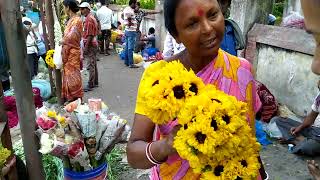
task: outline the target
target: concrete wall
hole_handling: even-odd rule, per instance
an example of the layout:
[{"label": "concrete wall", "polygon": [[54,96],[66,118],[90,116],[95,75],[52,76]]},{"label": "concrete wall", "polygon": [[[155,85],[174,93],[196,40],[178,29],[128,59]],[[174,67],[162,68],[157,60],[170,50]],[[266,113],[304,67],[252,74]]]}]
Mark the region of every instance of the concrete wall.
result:
[{"label": "concrete wall", "polygon": [[155,15],[156,33],[156,47],[162,51],[163,51],[165,37],[167,32],[166,31],[164,19],[163,8],[164,0],[157,0],[156,3],[156,10],[158,11],[162,11],[162,13]]},{"label": "concrete wall", "polygon": [[291,110],[299,116],[304,116],[308,112],[309,112],[314,98],[319,90],[317,88],[317,84],[319,77],[313,74],[310,69],[315,45],[313,37],[302,30],[292,29],[280,27],[262,25],[256,24],[248,35],[248,44],[246,52],[246,58],[253,63],[256,71],[256,79],[265,84],[276,97],[279,102],[286,105]]},{"label": "concrete wall", "polygon": [[284,8],[283,17],[285,17],[292,11],[298,12],[301,15],[303,15],[303,10],[302,12],[301,4],[300,0],[288,0],[285,2],[287,2]]},{"label": "concrete wall", "polygon": [[252,27],[255,23],[266,24],[267,20],[268,14],[272,12],[272,8],[273,0],[232,0],[231,5],[230,18],[236,21],[237,22],[245,37],[246,37],[248,32]]},{"label": "concrete wall", "polygon": [[303,117],[309,111],[314,98],[318,91],[317,86],[317,82],[319,78],[311,72],[310,68],[311,66],[312,56],[301,53],[291,51],[266,45],[259,45],[257,51],[258,51],[257,55],[256,78],[267,86],[272,93],[276,96],[278,101],[283,104],[287,105],[290,110]]}]

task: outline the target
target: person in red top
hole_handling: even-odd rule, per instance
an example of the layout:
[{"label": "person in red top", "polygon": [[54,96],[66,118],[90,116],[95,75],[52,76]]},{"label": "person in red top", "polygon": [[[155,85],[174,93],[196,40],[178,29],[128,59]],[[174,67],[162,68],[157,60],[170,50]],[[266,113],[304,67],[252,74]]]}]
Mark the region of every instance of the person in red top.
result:
[{"label": "person in red top", "polygon": [[97,63],[97,59],[96,55],[98,51],[98,43],[96,37],[98,34],[98,24],[94,16],[90,11],[91,11],[90,4],[86,2],[84,2],[80,4],[81,15],[85,16],[85,19],[83,27],[83,37],[84,48],[83,52],[84,56],[84,59],[86,66],[85,66],[89,72],[89,79],[88,86],[84,88],[84,92],[91,91],[93,87],[98,87],[98,76]]}]

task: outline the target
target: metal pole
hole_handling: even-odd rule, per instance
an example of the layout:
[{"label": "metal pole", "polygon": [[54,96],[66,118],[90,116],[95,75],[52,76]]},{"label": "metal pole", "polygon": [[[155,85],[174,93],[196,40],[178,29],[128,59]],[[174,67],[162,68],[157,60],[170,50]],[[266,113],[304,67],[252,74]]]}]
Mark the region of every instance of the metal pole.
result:
[{"label": "metal pole", "polygon": [[[5,109],[3,102],[3,88],[1,82],[0,85],[0,122],[1,126],[5,125],[4,126],[2,133],[0,129],[1,139],[1,140],[3,147],[4,147],[12,151],[13,153],[13,150],[10,131],[8,124],[8,121]],[[17,175],[17,171],[16,166],[12,166],[7,176],[11,180],[16,180],[18,179]],[[14,154],[12,153],[11,157],[9,157],[9,159],[14,157]],[[2,130],[3,127],[1,127]]]},{"label": "metal pole", "polygon": [[[44,4],[43,0],[39,0],[39,5],[41,17],[41,19],[43,30],[43,36],[45,43],[46,50],[49,50],[50,49],[49,45],[49,41],[48,39],[46,23],[44,9],[43,3]],[[48,67],[49,75],[49,77],[51,89],[52,94],[55,94],[54,87],[54,83],[52,75],[52,68],[50,67]]]},{"label": "metal pole", "polygon": [[[52,0],[45,0],[46,14],[46,18],[48,26],[49,38],[50,45],[51,49],[53,49],[55,48],[54,35],[54,23],[53,10],[54,6],[53,5]],[[61,72],[60,70],[55,69],[55,75],[56,89],[56,93],[59,105],[62,105],[61,92],[62,81]]]},{"label": "metal pole", "polygon": [[41,155],[38,151],[39,145],[38,143],[39,141],[34,133],[36,124],[35,123],[35,110],[30,76],[30,72],[28,68],[25,38],[23,30],[21,15],[19,8],[19,0],[0,0],[1,4],[1,18],[3,22],[4,26],[7,47],[10,60],[10,64],[13,81],[14,88],[16,99],[16,103],[18,114],[20,121],[20,125],[24,150],[26,157],[26,163],[29,175],[29,179],[36,180],[43,180],[45,176],[42,165]]}]

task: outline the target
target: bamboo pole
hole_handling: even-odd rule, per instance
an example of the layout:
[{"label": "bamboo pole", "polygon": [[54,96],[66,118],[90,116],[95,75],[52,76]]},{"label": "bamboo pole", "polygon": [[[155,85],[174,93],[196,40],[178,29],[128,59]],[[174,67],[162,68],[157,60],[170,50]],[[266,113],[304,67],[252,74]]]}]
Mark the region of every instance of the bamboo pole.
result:
[{"label": "bamboo pole", "polygon": [[[47,16],[46,21],[48,26],[49,38],[50,48],[53,49],[55,48],[54,33],[54,25],[53,8],[53,1],[51,0],[45,0],[46,18]],[[58,100],[58,104],[61,105],[62,105],[61,93],[62,79],[61,75],[61,71],[57,69],[55,69],[55,75],[56,89],[56,93]]]},{"label": "bamboo pole", "polygon": [[[39,5],[41,17],[41,19],[43,30],[43,36],[45,43],[46,50],[49,50],[50,49],[48,37],[47,32],[46,22],[45,17],[44,8],[43,4],[44,4],[43,0],[39,0]],[[52,94],[55,94],[55,88],[54,81],[52,76],[52,72],[53,72],[51,67],[48,67],[49,75],[49,77],[51,89]]]},{"label": "bamboo pole", "polygon": [[35,110],[30,76],[30,72],[27,61],[25,37],[24,35],[20,10],[19,7],[19,0],[0,0],[1,4],[1,18],[3,22],[7,46],[10,62],[11,71],[16,99],[16,103],[18,115],[20,123],[23,144],[26,157],[26,163],[29,175],[29,179],[36,180],[43,180],[45,176],[42,165],[41,155],[38,151],[39,145],[39,141],[34,133],[36,124],[35,123]]}]

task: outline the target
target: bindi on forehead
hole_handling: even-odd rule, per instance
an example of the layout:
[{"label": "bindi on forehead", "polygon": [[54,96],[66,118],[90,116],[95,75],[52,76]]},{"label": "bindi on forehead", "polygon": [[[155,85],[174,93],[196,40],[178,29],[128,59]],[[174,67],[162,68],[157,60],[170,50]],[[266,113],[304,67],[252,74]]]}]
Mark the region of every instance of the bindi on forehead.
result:
[{"label": "bindi on forehead", "polygon": [[202,17],[204,14],[204,10],[202,8],[198,8],[197,10],[198,16]]}]

